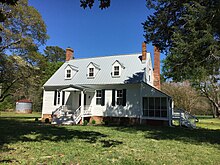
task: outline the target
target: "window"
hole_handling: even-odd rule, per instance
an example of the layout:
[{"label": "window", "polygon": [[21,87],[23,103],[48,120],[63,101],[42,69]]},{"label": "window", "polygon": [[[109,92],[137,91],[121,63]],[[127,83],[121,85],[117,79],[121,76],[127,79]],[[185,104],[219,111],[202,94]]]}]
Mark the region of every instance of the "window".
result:
[{"label": "window", "polygon": [[119,66],[114,66],[114,76],[119,76]]},{"label": "window", "polygon": [[119,78],[121,75],[123,71],[123,69],[125,69],[124,65],[120,62],[117,60],[112,64],[112,70],[111,74],[113,78]]},{"label": "window", "polygon": [[166,118],[167,116],[167,98],[159,97],[146,97],[144,98],[143,99],[143,116],[150,117],[162,118]]},{"label": "window", "polygon": [[94,77],[94,68],[89,68],[89,77]]},{"label": "window", "polygon": [[105,104],[105,90],[103,89],[101,90],[97,90],[96,93],[96,105],[99,105],[104,106]]},{"label": "window", "polygon": [[64,77],[65,79],[69,80],[73,78],[75,76],[78,71],[78,67],[71,65],[68,64],[65,68]]},{"label": "window", "polygon": [[69,78],[71,78],[71,70],[69,69],[67,70],[66,71],[66,76],[67,80]]},{"label": "window", "polygon": [[101,90],[97,90],[96,93],[96,105],[101,105],[102,95],[102,91]]},{"label": "window", "polygon": [[117,95],[116,100],[117,105],[122,105],[123,103],[123,90],[117,90],[117,94],[116,97]]}]

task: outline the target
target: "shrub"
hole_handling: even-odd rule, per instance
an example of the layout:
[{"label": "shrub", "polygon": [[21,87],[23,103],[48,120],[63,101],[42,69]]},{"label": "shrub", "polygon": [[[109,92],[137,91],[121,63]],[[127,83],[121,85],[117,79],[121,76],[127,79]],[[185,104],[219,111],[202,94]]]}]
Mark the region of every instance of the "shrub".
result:
[{"label": "shrub", "polygon": [[88,121],[86,120],[84,120],[83,124],[84,126],[88,125]]},{"label": "shrub", "polygon": [[93,124],[91,125],[95,125],[96,123],[97,122],[93,119],[91,123]]}]

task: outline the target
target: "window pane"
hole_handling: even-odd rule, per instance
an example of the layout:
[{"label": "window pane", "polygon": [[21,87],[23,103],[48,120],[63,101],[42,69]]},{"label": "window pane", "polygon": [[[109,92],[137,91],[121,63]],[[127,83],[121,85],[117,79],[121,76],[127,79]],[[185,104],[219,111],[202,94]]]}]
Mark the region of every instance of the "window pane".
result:
[{"label": "window pane", "polygon": [[117,98],[117,105],[122,105],[123,102],[123,98]]},{"label": "window pane", "polygon": [[167,111],[161,111],[161,117],[167,117]]},{"label": "window pane", "polygon": [[149,110],[149,117],[154,117],[154,110]]},{"label": "window pane", "polygon": [[117,90],[117,97],[123,97],[123,91],[121,90]]},{"label": "window pane", "polygon": [[97,105],[101,105],[102,95],[102,94],[101,90],[97,90],[96,93],[96,103]]},{"label": "window pane", "polygon": [[96,93],[96,97],[101,97],[102,93],[101,94],[101,90],[97,90]]},{"label": "window pane", "polygon": [[97,105],[101,105],[101,98],[96,98],[96,103]]},{"label": "window pane", "polygon": [[161,98],[161,109],[167,109],[167,99],[165,98]]},{"label": "window pane", "polygon": [[119,75],[119,66],[114,66],[114,75]]},{"label": "window pane", "polygon": [[160,117],[160,110],[155,110],[155,117]]},{"label": "window pane", "polygon": [[160,107],[160,98],[155,98],[155,109],[158,109],[159,111]]},{"label": "window pane", "polygon": [[146,110],[148,110],[148,98],[143,98],[143,108]]},{"label": "window pane", "polygon": [[149,98],[149,109],[154,109],[155,105],[154,104],[154,98]]},{"label": "window pane", "polygon": [[148,110],[144,110],[143,112],[143,116],[148,116]]},{"label": "window pane", "polygon": [[71,70],[67,70],[66,73],[66,77],[69,78],[71,77]]},{"label": "window pane", "polygon": [[89,68],[89,76],[92,77],[94,76],[94,68]]}]

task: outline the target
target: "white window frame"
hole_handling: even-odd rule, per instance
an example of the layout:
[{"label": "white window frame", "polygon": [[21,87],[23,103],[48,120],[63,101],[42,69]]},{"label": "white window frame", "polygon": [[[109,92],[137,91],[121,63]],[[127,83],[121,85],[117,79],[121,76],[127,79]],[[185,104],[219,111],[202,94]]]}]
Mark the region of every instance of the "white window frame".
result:
[{"label": "white window frame", "polygon": [[[117,90],[116,91],[116,105],[123,105],[123,90],[121,89]],[[119,94],[120,94],[120,95],[119,96]],[[119,100],[121,101],[118,101]]]},{"label": "white window frame", "polygon": [[[66,79],[71,79],[72,77],[72,69],[66,69],[65,76]],[[68,74],[68,72],[69,72],[69,73]]]},{"label": "white window frame", "polygon": [[[114,66],[113,72],[113,76],[120,76],[120,66]],[[116,68],[117,68],[117,69],[116,70]],[[116,75],[116,73],[117,73],[117,74]]]},{"label": "white window frame", "polygon": [[[88,77],[90,78],[94,78],[95,76],[95,68],[93,67],[89,67],[88,70]],[[89,71],[93,70],[92,71],[92,72]],[[91,74],[93,75],[90,75]]]},{"label": "white window frame", "polygon": [[[102,97],[102,91],[100,90],[96,90],[96,101],[96,105],[101,105]],[[98,103],[97,101],[98,99],[99,101]]]},{"label": "white window frame", "polygon": [[66,80],[70,80],[71,79],[75,76],[78,71],[78,68],[72,65],[67,65],[65,68],[65,72],[64,70],[65,74],[64,77]]},{"label": "white window frame", "polygon": [[[112,70],[111,74],[113,78],[119,78],[120,77],[122,73],[122,69],[126,69],[125,68],[117,59],[112,65]],[[117,71],[116,69],[117,67]],[[115,74],[116,73],[118,74]]]}]

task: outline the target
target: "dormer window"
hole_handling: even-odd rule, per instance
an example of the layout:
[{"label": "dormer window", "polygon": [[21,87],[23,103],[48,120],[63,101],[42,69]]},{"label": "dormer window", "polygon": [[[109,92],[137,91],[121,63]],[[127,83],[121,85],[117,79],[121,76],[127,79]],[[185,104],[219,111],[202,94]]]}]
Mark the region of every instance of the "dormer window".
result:
[{"label": "dormer window", "polygon": [[114,66],[114,76],[119,76],[119,66]]},{"label": "dormer window", "polygon": [[125,69],[124,65],[117,60],[112,64],[112,74],[111,72],[112,76],[112,77],[116,78],[121,76],[123,69]]},{"label": "dormer window", "polygon": [[71,78],[71,70],[69,69],[67,70],[66,71],[66,77],[67,79]]},{"label": "dormer window", "polygon": [[73,78],[78,71],[78,68],[72,65],[70,65],[68,64],[65,68],[65,79],[69,80]]},{"label": "dormer window", "polygon": [[87,78],[95,78],[95,77],[98,73],[100,69],[99,65],[96,64],[92,62],[91,61],[87,67]]},{"label": "dormer window", "polygon": [[94,77],[94,68],[89,68],[89,77]]}]

